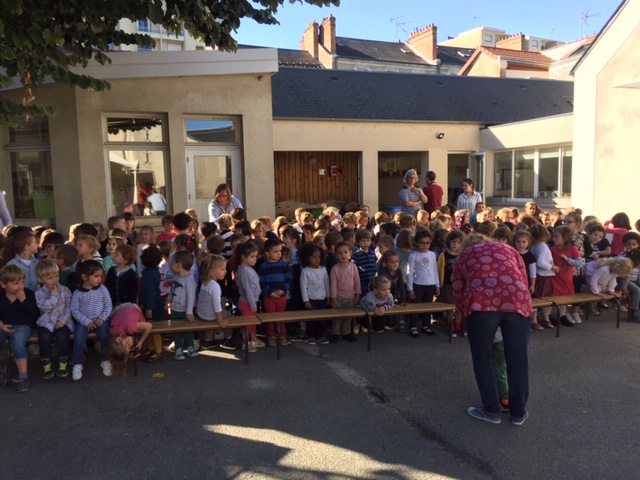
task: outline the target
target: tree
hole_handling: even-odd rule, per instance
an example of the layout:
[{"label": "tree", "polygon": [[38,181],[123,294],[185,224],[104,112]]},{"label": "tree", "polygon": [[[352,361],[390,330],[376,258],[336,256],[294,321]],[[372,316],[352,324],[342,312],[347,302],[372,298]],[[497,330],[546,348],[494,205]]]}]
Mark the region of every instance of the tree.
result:
[{"label": "tree", "polygon": [[[121,18],[135,21],[147,19],[165,28],[170,33],[178,30],[183,26],[193,36],[224,51],[236,51],[237,43],[233,36],[244,19],[251,19],[261,24],[278,24],[275,15],[285,0],[60,0],[1,0],[0,5],[0,68],[0,87],[9,88],[17,77],[24,87],[23,101],[19,104],[0,97],[0,123],[15,124],[18,120],[34,116],[54,114],[53,106],[38,104],[35,100],[36,91],[47,79],[88,90],[103,91],[110,87],[108,82],[71,71],[76,67],[86,67],[91,58],[103,65],[110,62],[107,52],[114,46],[129,45],[154,46],[154,40],[146,34],[128,34],[117,27]],[[320,6],[339,5],[339,0],[287,0],[292,4],[298,2]]]}]

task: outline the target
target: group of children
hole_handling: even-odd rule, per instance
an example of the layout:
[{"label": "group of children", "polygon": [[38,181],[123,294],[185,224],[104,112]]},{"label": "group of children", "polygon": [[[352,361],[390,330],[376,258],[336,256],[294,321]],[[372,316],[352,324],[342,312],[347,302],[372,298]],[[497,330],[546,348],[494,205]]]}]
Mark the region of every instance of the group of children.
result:
[{"label": "group of children", "polygon": [[[241,208],[220,216],[215,222],[199,223],[193,210],[163,217],[161,234],[147,225],[135,230],[135,218],[130,215],[110,217],[106,236],[100,224],[79,224],[72,226],[68,239],[54,230],[35,231],[27,227],[6,226],[3,232],[2,258],[6,264],[0,271],[0,344],[7,340],[18,370],[17,392],[28,391],[27,344],[33,328],[37,327],[43,378],[72,376],[73,380],[81,380],[88,333],[95,332],[104,376],[123,376],[127,359],[135,355],[152,363],[163,356],[163,337],[150,333],[153,320],[171,319],[216,321],[223,330],[224,341],[211,329],[196,339],[191,331],[173,335],[174,360],[197,356],[199,348],[235,348],[234,331],[227,329],[229,315],[253,315],[261,309],[267,313],[291,310],[359,307],[374,314],[370,328],[377,333],[395,329],[414,338],[435,335],[430,315],[411,315],[407,318],[386,315],[397,303],[438,301],[452,303],[453,266],[470,232],[511,244],[522,256],[529,272],[530,292],[539,297],[568,294],[581,290],[619,295],[628,292],[632,320],[638,321],[640,246],[640,234],[631,231],[627,215],[619,214],[606,229],[595,218],[583,219],[575,209],[556,219],[556,226],[544,225],[534,211],[520,215],[501,211],[495,220],[486,219],[481,208],[473,216],[449,206],[431,214],[397,215],[394,219],[379,211],[372,219],[366,205],[359,212],[340,215],[338,210],[329,206],[318,220],[302,209],[295,210],[295,224],[280,216],[272,222],[267,216],[248,222]],[[255,327],[247,327],[248,351],[277,343],[278,333],[283,346],[292,335],[313,345],[357,340],[357,334],[369,327],[338,318],[329,325],[323,321],[305,322],[294,332],[268,323],[265,342],[259,339]],[[562,308],[560,321],[568,326],[581,322],[579,304],[569,312]],[[540,319],[533,318],[532,329],[539,330],[553,326],[547,309],[542,309]],[[452,335],[464,335],[462,316],[456,312]],[[617,252],[605,237],[611,229]],[[53,344],[57,349],[57,367],[53,367]],[[0,369],[0,381],[6,382],[6,373]]]}]

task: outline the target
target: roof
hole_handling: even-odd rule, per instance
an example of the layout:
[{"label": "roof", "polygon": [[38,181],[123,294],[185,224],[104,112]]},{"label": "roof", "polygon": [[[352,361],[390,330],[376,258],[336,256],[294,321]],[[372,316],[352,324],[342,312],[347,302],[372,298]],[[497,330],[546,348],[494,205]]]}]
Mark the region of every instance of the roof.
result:
[{"label": "roof", "polygon": [[458,75],[466,75],[468,70],[472,67],[478,57],[483,54],[487,55],[495,60],[500,59],[521,65],[525,64],[536,65],[547,68],[554,61],[540,52],[535,52],[515,50],[492,47],[479,46],[458,73]]},{"label": "roof", "polygon": [[437,56],[441,63],[441,64],[454,65],[462,67],[468,60],[476,49],[450,46],[437,45]]},{"label": "roof", "polygon": [[322,64],[319,60],[312,56],[310,52],[303,50],[282,49],[278,48],[278,57],[279,65],[284,66],[306,67],[311,68],[323,68]]},{"label": "roof", "polygon": [[473,77],[375,72],[325,70],[283,67],[272,78],[273,119],[279,119],[436,122],[476,123],[487,125],[495,125],[573,112],[573,83],[555,80],[510,78]]},{"label": "roof", "polygon": [[412,51],[408,46],[403,43],[397,42],[388,42],[337,37],[336,40],[336,52],[339,57],[351,58],[365,60],[372,60],[396,63],[402,63],[426,65],[431,65]]}]

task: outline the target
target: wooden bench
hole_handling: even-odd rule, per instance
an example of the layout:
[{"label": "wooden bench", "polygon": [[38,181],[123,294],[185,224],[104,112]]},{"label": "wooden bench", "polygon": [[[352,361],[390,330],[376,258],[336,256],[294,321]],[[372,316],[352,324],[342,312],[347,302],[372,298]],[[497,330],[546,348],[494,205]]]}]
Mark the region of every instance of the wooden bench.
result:
[{"label": "wooden bench", "polygon": [[[556,326],[557,332],[556,336],[559,337],[560,327],[560,319],[559,308],[560,306],[573,305],[585,303],[596,302],[603,300],[615,300],[618,306],[616,318],[616,328],[620,328],[620,315],[621,305],[618,297],[611,294],[604,294],[600,295],[586,292],[587,293],[578,293],[571,295],[565,295],[549,297],[546,297],[542,299],[550,302],[556,308],[557,316],[557,324]],[[585,317],[588,321],[589,315],[589,311],[588,307],[585,313]]]}]

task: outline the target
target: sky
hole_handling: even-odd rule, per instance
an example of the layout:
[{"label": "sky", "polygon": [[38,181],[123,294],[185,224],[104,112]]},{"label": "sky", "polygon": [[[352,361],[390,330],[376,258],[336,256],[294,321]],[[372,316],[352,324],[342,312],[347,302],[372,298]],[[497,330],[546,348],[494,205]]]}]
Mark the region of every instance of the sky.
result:
[{"label": "sky", "polygon": [[276,15],[280,25],[269,26],[257,24],[251,20],[244,20],[234,37],[240,44],[295,49],[300,49],[300,40],[307,26],[314,20],[319,23],[331,13],[336,19],[336,36],[381,41],[406,41],[413,29],[425,27],[433,23],[438,29],[438,42],[443,41],[460,33],[481,26],[503,29],[509,34],[519,33],[566,42],[580,39],[580,17],[588,10],[586,24],[582,23],[582,37],[599,32],[622,0],[539,0],[535,1],[509,0],[443,0],[436,2],[425,0],[341,0],[339,7],[318,7],[297,2],[292,4],[285,0]]}]

